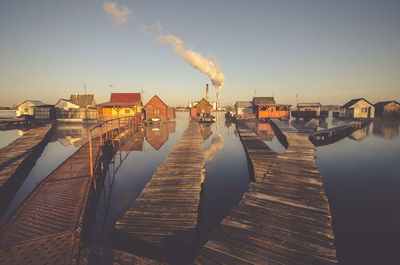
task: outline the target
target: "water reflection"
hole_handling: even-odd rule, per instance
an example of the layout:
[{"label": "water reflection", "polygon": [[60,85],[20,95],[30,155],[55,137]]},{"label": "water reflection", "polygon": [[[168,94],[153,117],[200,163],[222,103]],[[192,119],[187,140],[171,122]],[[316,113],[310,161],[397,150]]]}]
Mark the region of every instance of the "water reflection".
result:
[{"label": "water reflection", "polygon": [[159,150],[163,145],[164,143],[168,141],[169,135],[171,133],[175,132],[175,128],[176,124],[175,122],[168,122],[170,123],[150,124],[150,125],[146,127],[146,140],[155,150]]},{"label": "water reflection", "polygon": [[275,134],[272,127],[270,123],[265,121],[251,120],[245,122],[247,126],[255,132],[260,138],[262,140],[266,143],[268,147],[280,154],[284,152],[285,152],[285,148],[281,143],[278,138]]},{"label": "water reflection", "polygon": [[400,202],[400,194],[398,190],[400,183],[400,165],[398,161],[400,153],[399,121],[384,121],[377,120],[368,126],[333,144],[317,147],[317,160],[331,207],[338,257],[340,264],[398,264],[397,254],[400,247],[400,210],[398,206]]}]

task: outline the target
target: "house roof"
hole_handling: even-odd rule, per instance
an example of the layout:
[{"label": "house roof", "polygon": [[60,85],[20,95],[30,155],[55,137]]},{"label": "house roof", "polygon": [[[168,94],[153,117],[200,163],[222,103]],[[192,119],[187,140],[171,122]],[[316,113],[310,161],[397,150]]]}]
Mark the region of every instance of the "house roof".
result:
[{"label": "house roof", "polygon": [[76,104],[71,102],[70,100],[66,99],[59,99],[55,105],[55,106],[58,105],[59,102],[61,101],[65,101],[76,106],[78,109],[80,106]]},{"label": "house roof", "polygon": [[199,103],[194,106],[195,107],[203,101],[206,102],[212,109],[212,105],[205,99],[203,98],[198,102]]},{"label": "house roof", "polygon": [[156,98],[162,102],[167,108],[168,106],[168,105],[156,95],[155,95],[145,104],[145,108],[154,98]]},{"label": "house roof", "polygon": [[365,99],[363,98],[355,98],[357,99],[353,99],[348,102],[342,106],[340,107],[343,108],[348,108],[357,103],[358,101],[363,100],[365,101],[372,106],[374,105]]},{"label": "house roof", "polygon": [[319,103],[298,103],[297,106],[300,107],[321,107],[321,104]]},{"label": "house roof", "polygon": [[235,103],[235,107],[240,108],[246,108],[253,107],[253,103],[250,101],[238,101]]},{"label": "house roof", "polygon": [[390,103],[395,103],[399,105],[400,105],[400,103],[394,100],[390,100],[392,101],[384,101],[378,102],[375,104],[373,105],[376,107],[381,107],[385,106]]},{"label": "house roof", "polygon": [[96,104],[94,100],[94,95],[92,94],[72,94],[70,97],[70,102],[73,102],[71,103],[81,106],[79,107],[95,106]]},{"label": "house roof", "polygon": [[42,105],[47,105],[41,101],[37,100],[25,100],[15,105],[15,107],[17,107],[22,104],[26,102],[30,102],[31,103],[35,106]]},{"label": "house roof", "polygon": [[273,104],[275,104],[276,103],[274,99],[274,97],[253,97],[253,101],[252,102],[256,105]]},{"label": "house roof", "polygon": [[111,93],[110,101],[105,103],[97,104],[97,106],[124,106],[141,105],[141,94],[139,93]]}]

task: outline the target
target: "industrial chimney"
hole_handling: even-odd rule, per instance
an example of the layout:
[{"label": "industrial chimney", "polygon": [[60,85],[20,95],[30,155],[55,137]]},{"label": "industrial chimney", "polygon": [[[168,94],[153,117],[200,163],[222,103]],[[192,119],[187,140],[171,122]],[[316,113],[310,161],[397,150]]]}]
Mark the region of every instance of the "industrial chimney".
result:
[{"label": "industrial chimney", "polygon": [[209,86],[210,85],[206,84],[206,100],[209,101]]}]

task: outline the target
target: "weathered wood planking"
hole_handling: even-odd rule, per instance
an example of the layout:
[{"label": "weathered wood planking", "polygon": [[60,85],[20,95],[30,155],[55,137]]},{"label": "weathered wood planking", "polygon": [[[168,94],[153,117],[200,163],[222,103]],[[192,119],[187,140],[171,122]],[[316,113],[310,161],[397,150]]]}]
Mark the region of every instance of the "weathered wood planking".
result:
[{"label": "weathered wood planking", "polygon": [[[198,122],[190,122],[182,137],[176,145],[174,146],[164,162],[156,170],[150,180],[129,209],[126,212],[116,223],[115,227],[116,231],[116,237],[124,238],[128,242],[140,242],[135,245],[145,245],[150,247],[162,257],[167,253],[170,256],[174,256],[173,252],[182,250],[182,253],[173,257],[178,259],[190,253],[194,243],[194,238],[197,221],[204,161],[204,155],[202,151],[202,146],[203,140],[200,133],[200,128]],[[137,250],[138,248],[129,246]]]},{"label": "weathered wood planking", "polygon": [[243,146],[248,157],[248,160],[250,164],[251,172],[256,181],[264,175],[272,164],[276,157],[277,153],[268,147],[257,135],[257,134],[250,129],[243,120],[237,120],[236,127],[239,133]]},{"label": "weathered wood planking", "polygon": [[[42,181],[0,229],[0,264],[77,264],[81,237],[82,224],[91,181],[89,173],[89,147],[87,143],[77,151]],[[95,155],[100,147],[98,140],[93,142],[93,151]]]},{"label": "weathered wood planking", "polygon": [[121,265],[165,265],[168,263],[165,263],[150,259],[122,251],[117,250],[108,248],[103,246],[92,245],[87,249],[85,249],[79,264],[82,265],[87,265],[91,264],[100,265],[110,265],[108,264]]},{"label": "weathered wood planking", "polygon": [[308,139],[308,136],[299,134],[293,128],[274,121],[276,126],[282,129],[289,147],[284,154],[278,155],[266,175],[249,184],[249,188],[238,205],[233,208],[228,216],[222,220],[220,225],[211,235],[209,240],[201,250],[199,255],[193,263],[198,264],[336,264],[337,262],[333,231],[331,223],[331,216],[328,201],[323,188],[323,184],[315,158],[315,148]]},{"label": "weathered wood planking", "polygon": [[4,148],[0,149],[0,216],[5,209],[19,187],[33,166],[36,160],[47,143],[48,139],[48,136],[51,126],[42,126],[44,127],[33,128],[29,130],[22,136],[17,139]]}]

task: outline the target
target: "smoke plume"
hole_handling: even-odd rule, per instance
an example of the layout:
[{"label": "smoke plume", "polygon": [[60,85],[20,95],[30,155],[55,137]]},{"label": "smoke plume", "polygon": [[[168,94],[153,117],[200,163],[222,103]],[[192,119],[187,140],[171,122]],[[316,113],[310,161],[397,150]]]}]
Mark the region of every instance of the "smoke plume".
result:
[{"label": "smoke plume", "polygon": [[103,7],[103,8],[107,14],[108,14],[111,19],[113,24],[118,25],[123,24],[128,22],[129,18],[132,13],[130,9],[126,6],[125,6],[121,9],[118,8],[116,2],[104,2]]},{"label": "smoke plume", "polygon": [[176,36],[167,34],[163,34],[156,37],[157,42],[163,45],[168,45],[172,48],[174,53],[178,56],[182,57],[187,63],[196,69],[205,74],[211,79],[213,85],[218,92],[223,85],[225,80],[225,76],[220,70],[216,61],[217,60],[211,60],[204,57],[199,53],[193,51],[184,44],[183,40]]}]

